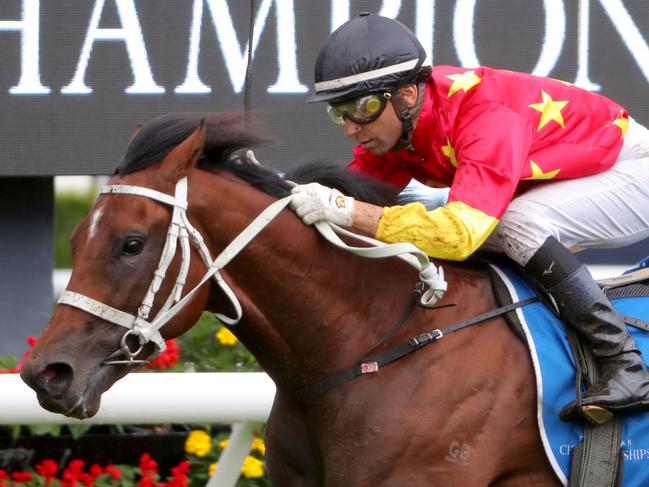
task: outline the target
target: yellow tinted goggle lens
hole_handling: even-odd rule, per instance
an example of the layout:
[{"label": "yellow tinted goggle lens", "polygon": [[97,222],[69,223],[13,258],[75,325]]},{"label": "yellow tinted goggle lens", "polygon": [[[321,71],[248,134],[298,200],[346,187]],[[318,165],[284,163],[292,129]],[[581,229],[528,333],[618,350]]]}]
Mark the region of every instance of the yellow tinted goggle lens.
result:
[{"label": "yellow tinted goggle lens", "polygon": [[357,103],[358,113],[363,116],[372,116],[376,114],[381,108],[382,104],[378,96],[374,95],[372,96],[360,98]]},{"label": "yellow tinted goggle lens", "polygon": [[382,95],[375,94],[363,96],[351,101],[345,103],[329,105],[328,112],[334,123],[343,125],[345,119],[349,119],[354,122],[360,124],[370,123],[380,116],[390,96],[389,92]]},{"label": "yellow tinted goggle lens", "polygon": [[344,119],[342,111],[338,109],[338,107],[333,106],[328,104],[327,111],[332,121],[337,124],[342,125],[344,124]]}]

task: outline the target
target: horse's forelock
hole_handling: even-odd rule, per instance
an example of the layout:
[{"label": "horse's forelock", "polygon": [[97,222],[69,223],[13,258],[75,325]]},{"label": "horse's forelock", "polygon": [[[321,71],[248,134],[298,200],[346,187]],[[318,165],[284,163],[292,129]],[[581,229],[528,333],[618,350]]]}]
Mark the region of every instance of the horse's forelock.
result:
[{"label": "horse's forelock", "polygon": [[286,179],[300,184],[316,182],[338,189],[345,194],[366,202],[382,206],[394,205],[398,190],[392,186],[361,175],[349,172],[342,165],[319,161],[314,161],[302,164],[289,171],[284,179],[272,170],[259,165],[230,159],[230,155],[238,149],[245,147],[253,147],[268,140],[253,123],[249,115],[234,112],[228,113],[206,112],[208,113],[171,113],[157,118],[145,124],[132,138],[121,161],[115,171],[122,176],[161,162],[171,151],[185,140],[199,127],[201,120],[205,120],[205,130],[203,154],[198,163],[198,167],[206,170],[225,169],[263,191],[276,197],[283,197],[290,193],[290,187]]},{"label": "horse's forelock", "polygon": [[199,164],[205,167],[212,167],[222,164],[233,150],[243,147],[252,147],[266,141],[267,137],[261,134],[261,130],[252,123],[250,117],[240,113],[190,112],[188,113],[170,113],[152,120],[144,125],[131,139],[122,158],[115,171],[116,174],[125,175],[161,162],[173,149],[189,137],[200,125],[201,120],[205,120],[205,135],[204,154]]}]

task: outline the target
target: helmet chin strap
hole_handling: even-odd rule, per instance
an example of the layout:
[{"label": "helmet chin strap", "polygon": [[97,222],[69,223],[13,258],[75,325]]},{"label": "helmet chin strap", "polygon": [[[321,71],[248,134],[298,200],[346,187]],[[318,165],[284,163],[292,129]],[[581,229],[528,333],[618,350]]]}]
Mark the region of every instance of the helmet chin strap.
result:
[{"label": "helmet chin strap", "polygon": [[415,126],[415,121],[422,107],[425,91],[425,85],[421,83],[414,84],[417,90],[417,99],[414,105],[410,108],[403,96],[400,87],[393,91],[391,100],[397,116],[402,123],[403,130],[400,138],[392,150],[411,149],[411,141]]}]

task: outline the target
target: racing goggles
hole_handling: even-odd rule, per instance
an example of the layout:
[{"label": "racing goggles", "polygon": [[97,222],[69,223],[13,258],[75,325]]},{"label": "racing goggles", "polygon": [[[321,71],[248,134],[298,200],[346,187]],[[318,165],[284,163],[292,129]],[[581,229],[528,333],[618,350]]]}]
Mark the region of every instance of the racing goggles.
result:
[{"label": "racing goggles", "polygon": [[347,102],[329,104],[327,110],[329,115],[333,122],[340,125],[344,125],[346,118],[357,124],[367,124],[374,121],[381,115],[392,95],[389,91],[378,94],[376,93],[362,96]]}]

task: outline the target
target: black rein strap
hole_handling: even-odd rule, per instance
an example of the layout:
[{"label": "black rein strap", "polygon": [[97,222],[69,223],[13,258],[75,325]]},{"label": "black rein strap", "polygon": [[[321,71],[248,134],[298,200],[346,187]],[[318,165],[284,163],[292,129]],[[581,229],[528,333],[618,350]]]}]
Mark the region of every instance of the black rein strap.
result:
[{"label": "black rein strap", "polygon": [[[322,394],[362,375],[374,373],[384,366],[420,349],[429,344],[440,339],[445,335],[485,321],[533,303],[539,301],[537,296],[500,307],[454,324],[415,336],[407,342],[392,348],[380,354],[373,357],[361,359],[355,366],[332,375],[318,383],[292,392],[289,396],[296,400],[304,400],[314,396]],[[390,337],[406,319],[414,307],[409,307],[389,333],[372,350],[376,348]]]}]

